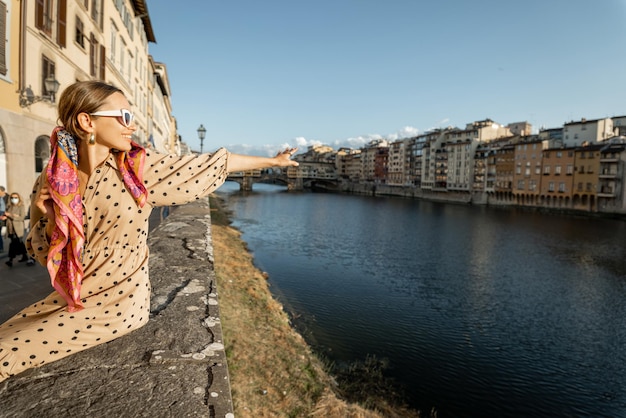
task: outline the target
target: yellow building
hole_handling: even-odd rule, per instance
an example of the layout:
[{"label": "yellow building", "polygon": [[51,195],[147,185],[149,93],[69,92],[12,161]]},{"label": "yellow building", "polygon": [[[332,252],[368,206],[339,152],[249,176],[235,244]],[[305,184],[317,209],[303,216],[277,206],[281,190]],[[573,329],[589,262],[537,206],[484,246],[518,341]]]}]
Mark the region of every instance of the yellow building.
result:
[{"label": "yellow building", "polygon": [[[0,184],[27,197],[37,176],[44,168],[49,156],[49,136],[57,121],[56,100],[65,88],[76,81],[101,80],[117,86],[123,91],[131,104],[137,128],[135,141],[146,146],[154,132],[159,132],[158,151],[174,150],[177,136],[168,98],[170,94],[164,65],[152,65],[147,43],[156,41],[145,0],[105,0],[83,1],[53,0],[0,0],[0,8],[5,8],[7,19],[3,34],[6,39],[4,54],[0,53]],[[160,118],[153,118],[155,107]]]},{"label": "yellow building", "polygon": [[19,143],[9,148],[7,142],[8,135],[15,130],[16,118],[20,111],[18,89],[19,54],[20,24],[20,7],[23,3],[18,0],[0,0],[0,16],[5,16],[4,25],[0,25],[0,184],[6,187],[8,192],[16,191],[22,194],[29,192],[32,183],[23,191],[11,182],[8,177],[9,165],[9,150],[12,154],[16,164],[20,164],[22,149]]}]

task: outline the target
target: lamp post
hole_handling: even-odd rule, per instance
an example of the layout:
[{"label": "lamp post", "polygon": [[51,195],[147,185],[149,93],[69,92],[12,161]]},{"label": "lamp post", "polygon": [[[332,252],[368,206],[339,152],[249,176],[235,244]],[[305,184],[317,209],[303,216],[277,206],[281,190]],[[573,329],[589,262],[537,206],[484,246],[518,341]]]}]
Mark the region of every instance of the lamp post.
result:
[{"label": "lamp post", "polygon": [[20,91],[19,104],[22,107],[27,107],[37,102],[42,101],[46,101],[51,103],[55,103],[55,96],[58,91],[60,84],[56,79],[52,73],[44,81],[44,86],[46,94],[40,96],[36,96],[33,92],[30,86]]},{"label": "lamp post", "polygon": [[199,128],[197,129],[198,137],[200,140],[200,152],[202,155],[203,151],[203,141],[205,137],[206,133],[206,128],[201,124]]}]

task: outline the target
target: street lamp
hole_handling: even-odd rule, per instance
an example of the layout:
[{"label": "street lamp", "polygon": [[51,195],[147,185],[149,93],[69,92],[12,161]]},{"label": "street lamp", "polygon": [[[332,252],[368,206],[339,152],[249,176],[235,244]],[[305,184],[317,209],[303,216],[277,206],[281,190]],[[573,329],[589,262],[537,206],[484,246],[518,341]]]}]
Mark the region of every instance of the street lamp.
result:
[{"label": "street lamp", "polygon": [[205,138],[206,132],[206,128],[201,124],[199,128],[197,129],[198,137],[200,140],[200,152],[202,155],[203,151],[203,141]]},{"label": "street lamp", "polygon": [[37,102],[42,101],[47,101],[51,103],[55,103],[55,96],[58,91],[60,84],[55,78],[53,74],[50,74],[44,81],[45,91],[47,94],[40,96],[35,96],[30,86],[20,91],[19,104],[22,107],[27,107]]}]

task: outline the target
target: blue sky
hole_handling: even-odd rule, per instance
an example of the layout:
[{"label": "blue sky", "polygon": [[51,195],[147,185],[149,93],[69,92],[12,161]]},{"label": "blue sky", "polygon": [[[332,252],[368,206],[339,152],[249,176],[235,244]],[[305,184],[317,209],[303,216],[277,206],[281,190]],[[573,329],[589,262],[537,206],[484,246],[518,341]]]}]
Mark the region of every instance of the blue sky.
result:
[{"label": "blue sky", "polygon": [[194,149],[200,149],[196,130],[201,123],[207,128],[204,152],[223,146],[234,152],[266,155],[288,145],[302,148],[317,144],[359,147],[376,138],[395,139],[420,134],[433,128],[451,126],[464,127],[466,123],[487,118],[503,124],[528,120],[537,129],[558,127],[568,121],[626,115],[626,0],[431,0],[317,0],[313,1],[275,0],[189,0],[182,2],[151,0],[147,4],[157,41],[148,48],[156,61],[166,63],[172,90],[173,111],[182,138]]}]

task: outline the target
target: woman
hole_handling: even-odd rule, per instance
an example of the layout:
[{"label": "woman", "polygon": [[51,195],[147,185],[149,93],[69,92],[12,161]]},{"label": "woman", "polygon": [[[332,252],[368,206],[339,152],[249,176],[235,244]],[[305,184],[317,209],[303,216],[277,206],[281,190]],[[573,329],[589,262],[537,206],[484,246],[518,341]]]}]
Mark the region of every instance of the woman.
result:
[{"label": "woman", "polygon": [[122,336],[144,325],[149,317],[150,284],[148,278],[148,251],[147,242],[148,220],[152,207],[183,204],[205,197],[224,182],[229,172],[242,171],[280,166],[297,166],[290,158],[296,149],[288,149],[272,158],[236,155],[222,148],[214,153],[183,157],[153,153],[140,147],[131,140],[136,129],[128,100],[118,88],[97,81],[73,83],[62,94],[58,103],[59,119],[63,126],[55,129],[51,136],[51,157],[46,170],[36,183],[31,206],[31,229],[26,245],[33,257],[48,268],[55,291],[46,298],[23,310],[0,326],[0,381],[27,369],[41,365]]},{"label": "woman", "polygon": [[17,193],[11,193],[9,199],[8,207],[1,218],[6,221],[7,227],[7,235],[11,241],[8,255],[9,259],[4,263],[10,267],[13,267],[13,259],[18,256],[21,256],[19,262],[27,262],[28,265],[34,265],[34,260],[29,259],[26,249],[22,240],[25,230],[24,221],[27,210],[19,194]]}]

